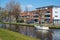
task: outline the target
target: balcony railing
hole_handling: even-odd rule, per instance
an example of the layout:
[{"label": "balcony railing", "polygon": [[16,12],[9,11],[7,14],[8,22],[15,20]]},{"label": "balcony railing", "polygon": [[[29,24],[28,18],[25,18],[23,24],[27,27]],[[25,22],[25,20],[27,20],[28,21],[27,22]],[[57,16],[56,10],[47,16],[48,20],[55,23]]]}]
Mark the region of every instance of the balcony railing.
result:
[{"label": "balcony railing", "polygon": [[50,13],[45,13],[45,15],[50,15]]},{"label": "balcony railing", "polygon": [[45,19],[50,19],[50,17],[45,17]]}]

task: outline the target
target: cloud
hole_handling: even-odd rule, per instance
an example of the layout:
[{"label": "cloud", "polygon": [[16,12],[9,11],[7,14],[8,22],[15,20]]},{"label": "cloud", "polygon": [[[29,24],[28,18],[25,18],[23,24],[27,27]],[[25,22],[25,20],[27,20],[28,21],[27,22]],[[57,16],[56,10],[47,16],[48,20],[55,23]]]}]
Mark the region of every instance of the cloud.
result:
[{"label": "cloud", "polygon": [[22,3],[21,7],[22,11],[25,11],[27,7],[29,11],[32,9],[33,9],[33,5],[29,4],[30,5],[23,5]]},{"label": "cloud", "polygon": [[25,7],[31,8],[34,6],[30,4]]}]

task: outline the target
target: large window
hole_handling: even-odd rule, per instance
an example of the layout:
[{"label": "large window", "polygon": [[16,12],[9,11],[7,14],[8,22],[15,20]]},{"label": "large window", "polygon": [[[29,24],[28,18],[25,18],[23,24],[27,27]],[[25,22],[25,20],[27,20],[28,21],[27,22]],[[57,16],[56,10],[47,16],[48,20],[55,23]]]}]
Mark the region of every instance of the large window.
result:
[{"label": "large window", "polygon": [[50,15],[45,15],[45,17],[50,17]]},{"label": "large window", "polygon": [[58,15],[55,15],[55,17],[58,17]]},{"label": "large window", "polygon": [[46,22],[49,22],[51,20],[49,19],[45,19]]},{"label": "large window", "polygon": [[38,22],[38,19],[33,20],[36,22]]},{"label": "large window", "polygon": [[32,17],[36,17],[36,18],[40,16],[36,15]]},{"label": "large window", "polygon": [[56,10],[55,13],[58,13]]}]

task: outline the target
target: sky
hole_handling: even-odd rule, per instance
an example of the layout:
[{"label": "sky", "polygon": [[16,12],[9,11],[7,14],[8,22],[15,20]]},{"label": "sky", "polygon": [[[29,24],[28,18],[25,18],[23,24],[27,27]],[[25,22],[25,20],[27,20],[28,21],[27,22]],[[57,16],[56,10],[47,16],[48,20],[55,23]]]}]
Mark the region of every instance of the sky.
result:
[{"label": "sky", "polygon": [[[27,8],[25,7],[28,7],[30,11],[33,10],[34,10],[39,7],[47,6],[52,5],[60,6],[60,0],[16,0],[14,1],[18,1],[20,4],[23,11]],[[4,8],[5,6],[10,0],[0,0],[0,6]]]}]

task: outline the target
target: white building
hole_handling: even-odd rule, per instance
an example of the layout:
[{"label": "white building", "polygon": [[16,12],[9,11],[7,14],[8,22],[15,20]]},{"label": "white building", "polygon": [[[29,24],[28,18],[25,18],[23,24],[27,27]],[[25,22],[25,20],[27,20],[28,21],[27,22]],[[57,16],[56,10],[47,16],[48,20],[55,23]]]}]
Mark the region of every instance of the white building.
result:
[{"label": "white building", "polygon": [[60,21],[60,6],[56,6],[52,5],[50,6],[46,6],[37,8],[35,9],[40,10],[38,11],[44,13],[44,15],[41,15],[45,17],[41,19],[44,19],[45,22],[48,22],[46,21],[50,22],[59,23]]},{"label": "white building", "polygon": [[60,6],[53,6],[52,11],[52,16],[54,20],[54,23],[59,23],[60,21]]}]

